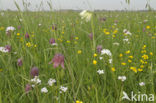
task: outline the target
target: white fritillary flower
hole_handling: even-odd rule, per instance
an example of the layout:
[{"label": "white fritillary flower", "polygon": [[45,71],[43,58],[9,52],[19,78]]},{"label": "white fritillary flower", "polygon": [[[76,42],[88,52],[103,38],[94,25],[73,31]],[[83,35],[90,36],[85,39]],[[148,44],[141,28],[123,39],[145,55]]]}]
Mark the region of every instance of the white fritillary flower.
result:
[{"label": "white fritillary flower", "polygon": [[80,13],[81,19],[85,19],[86,21],[87,22],[91,20],[92,15],[93,14],[87,11],[88,10],[84,10]]},{"label": "white fritillary flower", "polygon": [[56,80],[51,78],[48,80],[48,85],[51,86],[55,83],[56,83]]},{"label": "white fritillary flower", "polygon": [[46,87],[44,87],[41,89],[41,93],[47,93],[48,91]]},{"label": "white fritillary flower", "polygon": [[0,47],[0,51],[4,53],[6,53],[10,51],[4,47]]},{"label": "white fritillary flower", "polygon": [[97,72],[99,75],[104,74],[104,70],[98,70]]},{"label": "white fritillary flower", "polygon": [[12,26],[10,26],[6,28],[6,32],[13,31],[16,29]]},{"label": "white fritillary flower", "polygon": [[146,84],[144,82],[140,82],[139,84],[140,86],[144,86]]},{"label": "white fritillary flower", "polygon": [[126,79],[126,76],[118,76],[118,80],[121,80],[123,83]]}]

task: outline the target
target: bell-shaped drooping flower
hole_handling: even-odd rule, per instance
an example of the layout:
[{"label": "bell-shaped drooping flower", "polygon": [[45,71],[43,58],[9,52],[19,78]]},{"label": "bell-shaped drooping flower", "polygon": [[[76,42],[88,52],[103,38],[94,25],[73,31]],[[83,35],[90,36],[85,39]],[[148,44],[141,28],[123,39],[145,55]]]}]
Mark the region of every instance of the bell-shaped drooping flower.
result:
[{"label": "bell-shaped drooping flower", "polygon": [[32,88],[30,84],[27,84],[25,88],[25,92],[28,93],[31,89],[32,91]]},{"label": "bell-shaped drooping flower", "polygon": [[57,30],[57,28],[56,24],[53,24],[52,26],[52,30]]},{"label": "bell-shaped drooping flower", "polygon": [[98,45],[97,48],[97,52],[100,53],[101,53],[102,47],[102,45]]},{"label": "bell-shaped drooping flower", "polygon": [[17,64],[18,66],[22,66],[23,62],[21,58],[19,60],[18,58]]},{"label": "bell-shaped drooping flower", "polygon": [[86,10],[84,10],[80,13],[81,19],[85,19],[87,23],[89,21],[90,21],[92,17],[92,13],[91,13]]},{"label": "bell-shaped drooping flower", "polygon": [[91,40],[93,40],[93,33],[91,33],[88,35]]},{"label": "bell-shaped drooping flower", "polygon": [[60,64],[63,69],[65,68],[64,65],[64,56],[61,54],[56,54],[52,60],[49,64],[53,63],[53,67],[55,68],[59,66]]},{"label": "bell-shaped drooping flower", "polygon": [[11,50],[11,46],[10,45],[6,45],[5,47],[5,51],[6,49],[9,53]]},{"label": "bell-shaped drooping flower", "polygon": [[34,77],[39,75],[39,69],[37,67],[33,67],[30,72],[30,74],[34,79]]},{"label": "bell-shaped drooping flower", "polygon": [[29,34],[27,32],[25,35],[25,38],[29,38]]},{"label": "bell-shaped drooping flower", "polygon": [[57,43],[56,43],[54,38],[51,38],[49,41],[50,44],[54,46],[55,45],[56,47]]},{"label": "bell-shaped drooping flower", "polygon": [[6,28],[6,34],[10,36],[11,32],[12,32],[16,29],[12,26],[10,26]]}]

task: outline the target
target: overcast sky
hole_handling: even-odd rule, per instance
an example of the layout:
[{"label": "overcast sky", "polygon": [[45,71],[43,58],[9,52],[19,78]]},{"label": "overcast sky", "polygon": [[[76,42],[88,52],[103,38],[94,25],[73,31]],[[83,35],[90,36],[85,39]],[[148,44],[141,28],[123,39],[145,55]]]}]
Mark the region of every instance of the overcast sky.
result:
[{"label": "overcast sky", "polygon": [[[47,1],[51,2],[52,5],[54,9],[93,9],[91,10],[97,9],[116,10],[124,10],[126,8],[132,10],[136,10],[145,9],[145,6],[147,2],[147,0],[131,0],[131,2],[129,6],[125,3],[125,0],[31,0],[26,0],[31,3],[29,10],[38,10],[39,6],[40,6],[41,2],[42,1],[43,3],[42,9],[47,10],[49,10],[49,6],[47,5]],[[0,0],[0,10],[7,10],[5,9],[17,10],[13,0]],[[156,10],[156,0],[150,0],[150,6]],[[23,9],[22,0],[15,0],[19,4],[21,9]]]}]

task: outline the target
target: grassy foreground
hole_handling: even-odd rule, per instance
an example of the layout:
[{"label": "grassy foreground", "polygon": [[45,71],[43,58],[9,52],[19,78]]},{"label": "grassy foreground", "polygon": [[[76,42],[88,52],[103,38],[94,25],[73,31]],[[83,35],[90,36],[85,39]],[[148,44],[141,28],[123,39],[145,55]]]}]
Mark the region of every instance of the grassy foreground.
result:
[{"label": "grassy foreground", "polygon": [[[22,13],[16,12],[0,12],[0,47],[4,47],[7,45],[11,45],[11,51],[7,53],[0,52],[0,103],[76,103],[98,103],[129,103],[130,101],[126,100],[122,100],[123,92],[124,90],[129,96],[132,91],[137,94],[156,94],[156,27],[156,12],[98,12],[93,14],[91,21],[87,22],[81,19],[78,12],[26,12]],[[39,70],[39,77],[41,81],[41,84],[36,86],[27,92],[25,90],[27,84],[32,84],[30,80],[32,79],[30,72],[33,67],[37,67]],[[64,57],[64,70],[61,66],[54,68],[52,64],[48,64],[57,53],[61,53]],[[112,63],[109,63],[110,56],[106,55],[101,55],[101,53],[97,51],[97,46],[101,45],[103,49],[108,49],[112,54]],[[16,28],[16,30],[7,35],[6,30],[7,26],[12,26]],[[48,84],[49,77],[55,79],[57,82],[50,86]],[[60,86],[68,87],[67,91],[60,93]],[[58,45],[52,45],[48,42],[52,37]],[[40,92],[43,87],[47,88],[48,92],[46,93]],[[23,63],[20,67],[17,62],[20,57]],[[120,76],[125,76],[126,80],[119,79]],[[98,73],[97,70],[103,70],[105,73]],[[132,34],[130,35],[125,33],[128,31]],[[30,36],[26,38],[25,33]],[[140,85],[141,81],[145,85]],[[142,103],[147,103],[147,101],[142,101]]]}]

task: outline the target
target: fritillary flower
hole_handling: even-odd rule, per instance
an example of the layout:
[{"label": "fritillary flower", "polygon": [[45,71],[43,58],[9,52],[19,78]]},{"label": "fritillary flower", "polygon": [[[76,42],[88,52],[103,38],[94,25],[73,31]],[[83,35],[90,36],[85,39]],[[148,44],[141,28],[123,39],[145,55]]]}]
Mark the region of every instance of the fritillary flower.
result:
[{"label": "fritillary flower", "polygon": [[37,67],[33,67],[31,70],[30,74],[33,78],[34,77],[39,75],[39,69]]}]

